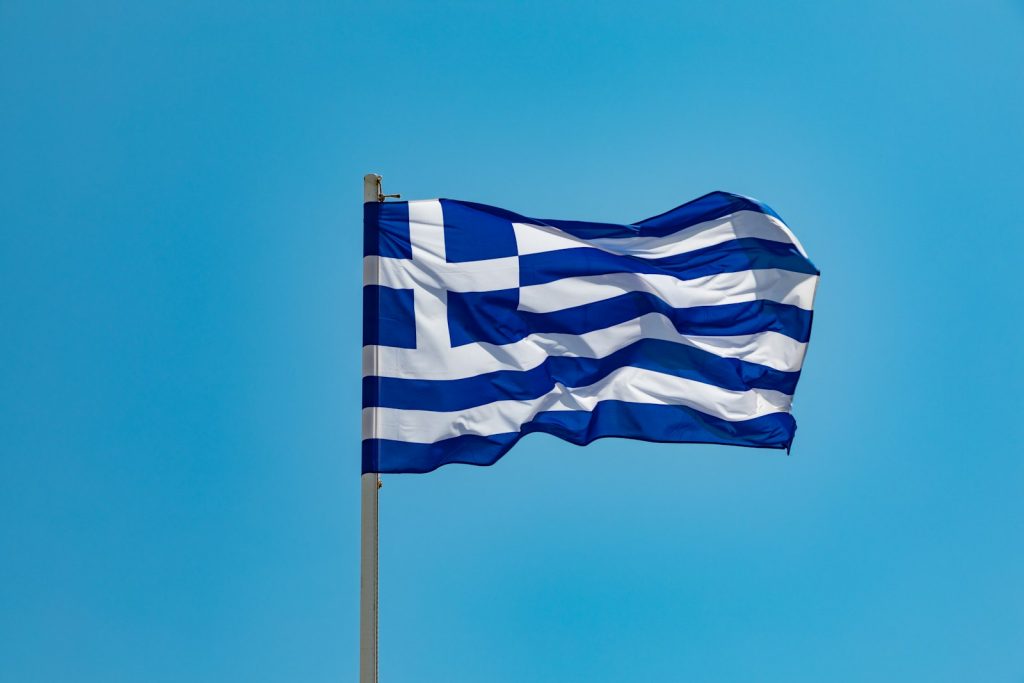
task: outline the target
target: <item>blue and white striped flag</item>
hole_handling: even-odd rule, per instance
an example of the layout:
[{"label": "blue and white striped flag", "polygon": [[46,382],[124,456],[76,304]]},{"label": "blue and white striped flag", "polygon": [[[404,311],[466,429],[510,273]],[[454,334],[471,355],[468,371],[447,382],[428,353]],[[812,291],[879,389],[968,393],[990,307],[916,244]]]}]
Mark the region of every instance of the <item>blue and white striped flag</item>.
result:
[{"label": "blue and white striped flag", "polygon": [[790,409],[810,333],[818,272],[791,231],[769,207],[745,197],[716,191],[659,216],[629,225],[527,218],[498,208],[450,199],[364,204],[363,472],[427,472],[447,463],[492,464],[528,432],[545,432],[580,445],[601,437],[614,436],[661,442],[695,442],[789,449],[796,429]]}]

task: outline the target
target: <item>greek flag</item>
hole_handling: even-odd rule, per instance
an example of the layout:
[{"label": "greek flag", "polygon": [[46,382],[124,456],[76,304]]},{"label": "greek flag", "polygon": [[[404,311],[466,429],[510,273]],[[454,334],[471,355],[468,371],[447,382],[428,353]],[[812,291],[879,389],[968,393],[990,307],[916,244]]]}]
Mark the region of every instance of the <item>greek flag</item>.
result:
[{"label": "greek flag", "polygon": [[449,463],[492,465],[524,435],[541,431],[580,445],[611,436],[658,442],[693,442],[790,449],[796,426],[790,410],[811,330],[813,301],[819,273],[794,235],[773,210],[754,199],[717,191],[633,225],[529,218],[499,208],[449,199],[364,204],[363,454],[363,472],[427,472]]}]

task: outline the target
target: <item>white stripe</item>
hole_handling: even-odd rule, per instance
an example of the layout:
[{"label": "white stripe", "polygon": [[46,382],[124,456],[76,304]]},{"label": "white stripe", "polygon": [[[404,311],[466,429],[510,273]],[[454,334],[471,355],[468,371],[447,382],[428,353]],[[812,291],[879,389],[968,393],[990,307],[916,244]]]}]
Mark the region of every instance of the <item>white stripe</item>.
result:
[{"label": "white stripe", "polygon": [[[415,333],[417,346],[423,348],[439,348],[449,345],[448,327],[444,322],[447,318],[447,289],[442,282],[434,280],[419,283],[414,292]],[[441,203],[437,200],[409,201],[409,223],[413,259],[425,262],[443,262],[445,258],[444,227]]]},{"label": "white stripe", "polygon": [[581,334],[537,333],[513,343],[502,345],[483,343],[468,344],[433,353],[424,350],[381,346],[367,346],[363,348],[364,366],[362,375],[388,377],[444,380],[459,379],[502,370],[528,370],[536,367],[552,356],[603,358],[641,339],[656,339],[686,344],[726,358],[734,358],[767,366],[782,371],[800,371],[807,345],[776,332],[729,336],[686,336],[679,333],[668,318],[659,313],[650,313],[610,327]]},{"label": "white stripe", "polygon": [[520,310],[538,313],[547,313],[605,300],[630,292],[647,292],[655,295],[674,308],[719,305],[762,300],[770,300],[811,310],[817,276],[778,269],[761,269],[711,275],[689,280],[681,280],[673,276],[660,274],[622,273],[566,278],[538,285],[525,286],[520,289]]},{"label": "white stripe", "polygon": [[603,238],[586,240],[578,238],[555,227],[520,223],[513,223],[519,253],[523,255],[583,247],[597,248],[611,253],[651,259],[686,253],[740,238],[756,238],[794,244],[803,256],[807,256],[794,234],[784,223],[773,216],[754,211],[744,210],[710,221],[694,225],[667,236],[651,237]]},{"label": "white stripe", "polygon": [[440,201],[436,199],[408,201],[410,240],[413,260],[434,261],[438,260],[444,261],[446,257],[445,247],[443,213]]},{"label": "white stripe", "polygon": [[363,258],[364,278],[363,285],[378,285],[401,289],[413,289],[430,286],[438,287],[443,286],[449,291],[464,292],[478,292],[517,288],[519,284],[519,267],[518,256],[462,263],[432,262],[424,263],[410,260],[371,255]]},{"label": "white stripe", "polygon": [[558,384],[550,393],[533,400],[503,400],[459,411],[446,412],[387,408],[367,408],[363,410],[364,430],[371,431],[372,437],[418,443],[430,443],[461,435],[488,435],[516,432],[541,411],[592,411],[599,401],[619,400],[637,403],[665,405],[683,405],[729,421],[739,421],[790,410],[791,397],[778,391],[754,389],[743,391],[728,390],[712,385],[634,367],[623,367],[590,386],[570,389]]}]

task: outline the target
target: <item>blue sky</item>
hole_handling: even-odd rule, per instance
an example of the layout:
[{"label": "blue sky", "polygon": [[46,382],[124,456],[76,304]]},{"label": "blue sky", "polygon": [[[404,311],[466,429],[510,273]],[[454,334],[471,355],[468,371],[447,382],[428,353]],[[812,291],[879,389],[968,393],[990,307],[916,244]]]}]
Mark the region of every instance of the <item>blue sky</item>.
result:
[{"label": "blue sky", "polygon": [[582,449],[534,434],[493,468],[448,467],[429,475],[386,476],[381,503],[381,681],[404,681],[1024,681],[1024,451],[1021,447],[1024,218],[1024,6],[1020,2],[696,3],[32,3],[0,3],[0,379],[0,680],[101,682],[354,681],[357,657],[361,176],[374,170],[407,199],[445,196],[495,204],[527,215],[617,221],[641,219],[718,188],[769,202],[794,229],[823,273],[811,348],[795,406],[799,427],[793,453],[605,440]]}]

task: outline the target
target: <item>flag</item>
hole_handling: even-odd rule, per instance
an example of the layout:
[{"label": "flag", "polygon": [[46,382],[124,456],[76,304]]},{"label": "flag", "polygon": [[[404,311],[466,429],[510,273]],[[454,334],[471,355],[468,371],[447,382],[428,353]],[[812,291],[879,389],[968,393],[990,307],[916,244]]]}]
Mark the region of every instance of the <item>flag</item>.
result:
[{"label": "flag", "polygon": [[529,218],[499,208],[449,199],[364,204],[364,226],[362,467],[364,472],[427,472],[449,463],[492,465],[526,434],[542,431],[578,445],[611,436],[658,442],[693,442],[790,449],[796,426],[790,410],[811,330],[813,301],[819,273],[792,232],[774,211],[754,199],[716,191],[660,215],[631,225]]}]

